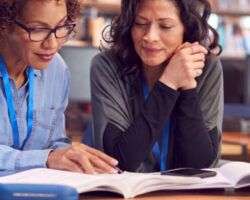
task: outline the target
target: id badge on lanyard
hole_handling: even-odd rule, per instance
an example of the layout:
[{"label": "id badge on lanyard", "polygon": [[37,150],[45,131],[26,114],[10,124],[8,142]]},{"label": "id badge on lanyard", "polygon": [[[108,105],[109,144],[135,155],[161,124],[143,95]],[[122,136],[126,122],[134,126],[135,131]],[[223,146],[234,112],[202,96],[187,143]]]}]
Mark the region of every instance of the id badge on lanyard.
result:
[{"label": "id badge on lanyard", "polygon": [[24,146],[30,137],[32,131],[33,121],[33,117],[34,97],[34,69],[30,67],[28,69],[29,89],[28,103],[27,126],[27,135],[22,145],[20,145],[19,134],[17,119],[15,111],[13,97],[12,98],[11,88],[10,84],[9,77],[4,61],[1,55],[0,56],[0,70],[2,74],[3,78],[3,82],[8,109],[9,116],[12,128],[13,138],[13,148],[18,149],[23,149]]}]

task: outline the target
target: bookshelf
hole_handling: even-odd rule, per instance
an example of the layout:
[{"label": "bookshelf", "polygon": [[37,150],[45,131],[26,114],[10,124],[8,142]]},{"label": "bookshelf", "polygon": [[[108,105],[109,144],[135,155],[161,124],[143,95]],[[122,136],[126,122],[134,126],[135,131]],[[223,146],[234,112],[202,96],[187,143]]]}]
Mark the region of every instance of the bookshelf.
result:
[{"label": "bookshelf", "polygon": [[[77,34],[63,45],[60,51],[61,54],[65,60],[69,67],[72,79],[71,84],[69,100],[69,104],[65,113],[67,134],[74,142],[81,142],[86,131],[91,117],[90,92],[89,74],[90,66],[90,61],[94,55],[98,53],[98,48],[101,37],[102,30],[111,20],[115,16],[120,12],[120,0],[82,0],[83,5],[83,9],[77,23]],[[80,94],[78,90],[81,90]]]},{"label": "bookshelf", "polygon": [[121,0],[82,0],[83,2],[83,9],[80,17],[79,20],[77,32],[78,32],[77,37],[74,38],[78,40],[83,40],[91,46],[98,47],[100,44],[102,31],[104,27],[111,23],[112,18],[116,16],[117,16],[120,11],[120,4]]},{"label": "bookshelf", "polygon": [[[224,159],[240,160],[249,161],[249,141],[250,137],[249,122],[249,116],[244,116],[239,108],[248,109],[250,105],[250,50],[250,0],[210,0],[212,7],[213,14],[217,20],[217,26],[212,26],[217,29],[220,36],[220,43],[223,48],[223,52],[221,55],[221,59],[223,68],[224,80],[224,88],[225,106],[226,110],[232,111],[230,115],[224,115],[223,124],[223,131],[237,131],[234,133],[227,133],[222,135],[223,140],[222,153]],[[248,142],[245,144],[239,139],[244,138]],[[246,130],[244,130],[243,122],[247,123]],[[239,107],[233,111],[233,107]],[[246,132],[243,136],[241,132]]]},{"label": "bookshelf", "polygon": [[223,9],[213,8],[213,13],[223,16],[239,17],[250,16],[250,10],[245,11],[233,10]]},{"label": "bookshelf", "polygon": [[211,6],[212,4],[213,12],[214,12],[221,15],[240,16],[249,15],[250,13],[250,0],[210,0]]},{"label": "bookshelf", "polygon": [[212,6],[212,10],[214,15],[213,17],[214,19],[212,23],[214,28],[216,28],[220,36],[220,43],[225,51],[221,54],[226,56],[224,57],[239,57],[241,58],[246,56],[245,54],[250,54],[250,0],[209,0]]},{"label": "bookshelf", "polygon": [[[249,95],[250,97],[249,82],[249,74],[250,64],[249,60],[250,48],[250,0],[210,0],[212,7],[213,14],[217,17],[214,18],[217,20],[217,25],[211,23],[212,26],[217,29],[220,36],[220,43],[223,49],[221,56],[222,61],[225,80],[224,79],[225,89],[225,103],[236,103],[248,105],[250,104]],[[232,79],[228,79],[228,77],[235,78],[232,84]],[[231,87],[229,88],[229,84]]]}]

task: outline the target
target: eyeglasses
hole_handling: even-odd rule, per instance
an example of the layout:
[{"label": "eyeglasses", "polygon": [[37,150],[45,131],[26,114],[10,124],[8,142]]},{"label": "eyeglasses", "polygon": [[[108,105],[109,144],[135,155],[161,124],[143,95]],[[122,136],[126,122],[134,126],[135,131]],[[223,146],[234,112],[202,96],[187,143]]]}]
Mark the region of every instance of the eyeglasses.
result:
[{"label": "eyeglasses", "polygon": [[56,38],[60,39],[61,38],[65,38],[69,36],[72,32],[77,24],[71,23],[59,26],[56,27],[52,29],[48,28],[29,28],[27,27],[23,24],[15,20],[14,21],[15,23],[29,33],[29,39],[34,42],[38,42],[43,41],[49,37],[50,35],[50,34],[54,33]]}]

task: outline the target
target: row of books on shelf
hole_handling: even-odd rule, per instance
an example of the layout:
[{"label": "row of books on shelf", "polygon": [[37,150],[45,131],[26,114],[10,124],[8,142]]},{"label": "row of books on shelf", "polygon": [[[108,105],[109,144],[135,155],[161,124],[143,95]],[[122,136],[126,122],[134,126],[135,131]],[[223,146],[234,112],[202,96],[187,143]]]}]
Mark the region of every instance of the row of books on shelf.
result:
[{"label": "row of books on shelf", "polygon": [[234,54],[236,53],[240,54],[244,53],[246,54],[250,54],[250,28],[241,26],[241,24],[232,22],[229,22],[221,20],[218,25],[217,28],[220,38],[220,43],[225,52],[230,53],[230,52]]}]

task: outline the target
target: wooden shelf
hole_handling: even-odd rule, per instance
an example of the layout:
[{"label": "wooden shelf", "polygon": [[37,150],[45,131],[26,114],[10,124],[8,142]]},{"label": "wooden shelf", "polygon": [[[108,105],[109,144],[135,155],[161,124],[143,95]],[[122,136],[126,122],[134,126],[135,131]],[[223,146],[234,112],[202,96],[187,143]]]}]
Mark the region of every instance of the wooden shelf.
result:
[{"label": "wooden shelf", "polygon": [[[228,2],[230,1],[225,1],[226,4],[225,5],[223,4],[219,4],[219,0],[209,0],[212,8],[212,12],[219,15],[235,17],[250,16],[250,11],[249,6],[245,7],[243,7],[243,5],[238,2],[232,2],[234,1]],[[230,3],[235,3],[232,5],[228,4]],[[223,7],[219,7],[222,6],[223,5]]]},{"label": "wooden shelf", "polygon": [[64,44],[62,45],[65,46],[73,46],[88,47],[92,45],[90,43],[85,41],[79,40],[69,39],[71,40],[69,40]]},{"label": "wooden shelf", "polygon": [[245,16],[250,16],[250,10],[244,11],[236,9],[237,10],[225,10],[217,9],[213,9],[213,13],[224,16],[240,17]]},{"label": "wooden shelf", "polygon": [[243,152],[243,150],[242,145],[238,144],[231,144],[223,143],[222,145],[221,152],[222,156],[241,156]]},{"label": "wooden shelf", "polygon": [[222,135],[222,155],[223,159],[228,159],[235,158],[235,159],[249,162],[250,160],[250,156],[249,158],[250,152],[250,134],[246,133],[236,132],[223,132]]},{"label": "wooden shelf", "polygon": [[228,52],[227,50],[224,50],[220,56],[222,59],[233,60],[245,60],[247,56],[246,52],[231,52],[233,51]]},{"label": "wooden shelf", "polygon": [[84,5],[86,6],[90,6],[98,9],[99,12],[103,13],[107,13],[118,14],[120,11],[120,1],[117,1],[117,3],[108,2],[104,3],[105,1],[103,2],[90,0],[86,0],[85,2],[84,0]]}]

